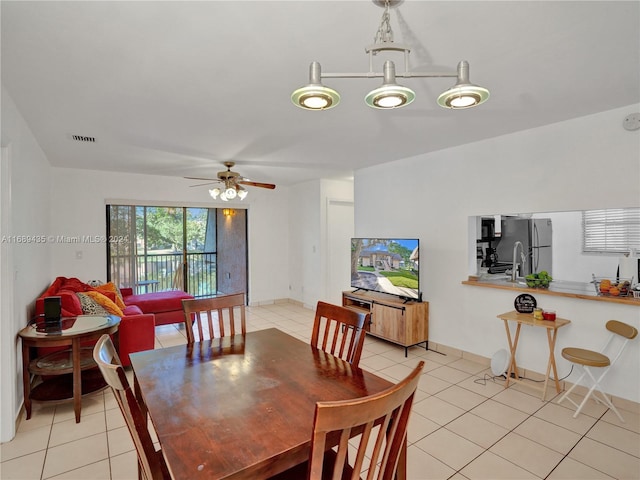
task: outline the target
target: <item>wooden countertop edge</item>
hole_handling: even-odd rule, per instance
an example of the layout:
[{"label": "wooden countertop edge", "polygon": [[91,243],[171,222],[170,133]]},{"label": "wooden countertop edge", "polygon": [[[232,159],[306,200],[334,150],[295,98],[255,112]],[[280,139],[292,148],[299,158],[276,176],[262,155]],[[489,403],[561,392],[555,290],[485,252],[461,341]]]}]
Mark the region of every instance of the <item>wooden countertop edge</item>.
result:
[{"label": "wooden countertop edge", "polygon": [[469,279],[461,282],[464,285],[469,285],[478,287],[498,289],[548,295],[589,300],[595,301],[616,303],[634,306],[640,306],[640,300],[632,297],[620,298],[622,297],[611,297],[570,293],[560,292],[543,289],[537,289],[520,286],[513,286],[479,281],[474,277],[469,277]]}]

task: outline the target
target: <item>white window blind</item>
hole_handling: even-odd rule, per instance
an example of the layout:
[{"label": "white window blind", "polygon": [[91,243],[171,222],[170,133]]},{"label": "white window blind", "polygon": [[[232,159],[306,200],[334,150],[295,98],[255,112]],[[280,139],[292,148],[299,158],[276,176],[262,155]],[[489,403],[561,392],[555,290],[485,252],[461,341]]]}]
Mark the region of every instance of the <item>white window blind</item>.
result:
[{"label": "white window blind", "polygon": [[608,209],[583,211],[583,253],[618,254],[628,253],[632,249],[640,250],[640,208],[624,208],[622,209]]}]

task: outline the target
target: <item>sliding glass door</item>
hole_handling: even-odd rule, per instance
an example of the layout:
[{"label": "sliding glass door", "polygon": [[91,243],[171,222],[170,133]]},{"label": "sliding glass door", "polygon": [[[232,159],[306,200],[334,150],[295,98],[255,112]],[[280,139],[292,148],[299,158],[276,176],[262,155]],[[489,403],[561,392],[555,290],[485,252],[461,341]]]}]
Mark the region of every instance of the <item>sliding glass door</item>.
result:
[{"label": "sliding glass door", "polygon": [[[108,274],[109,280],[122,287],[131,287],[138,293],[143,293],[176,289],[185,291],[197,297],[210,296],[217,293],[217,209],[182,207],[170,207],[107,205],[108,235],[122,240],[110,243],[107,250]],[[246,236],[243,242],[246,248]]]}]

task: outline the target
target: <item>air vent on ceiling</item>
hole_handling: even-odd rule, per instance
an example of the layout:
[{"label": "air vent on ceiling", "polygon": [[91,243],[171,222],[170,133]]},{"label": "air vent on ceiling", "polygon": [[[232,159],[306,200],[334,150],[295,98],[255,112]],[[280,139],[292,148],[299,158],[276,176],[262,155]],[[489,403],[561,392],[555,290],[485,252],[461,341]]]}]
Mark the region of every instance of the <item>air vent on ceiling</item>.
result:
[{"label": "air vent on ceiling", "polygon": [[96,141],[95,137],[76,135],[71,135],[71,138],[76,141],[88,143],[95,143]]}]

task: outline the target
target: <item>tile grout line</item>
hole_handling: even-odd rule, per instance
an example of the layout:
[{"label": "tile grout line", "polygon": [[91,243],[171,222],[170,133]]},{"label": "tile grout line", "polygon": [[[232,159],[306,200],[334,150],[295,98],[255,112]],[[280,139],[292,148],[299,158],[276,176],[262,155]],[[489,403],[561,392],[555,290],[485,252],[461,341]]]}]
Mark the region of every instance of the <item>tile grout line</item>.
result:
[{"label": "tile grout line", "polygon": [[[586,430],[569,450],[555,466],[549,473],[545,478],[546,479],[552,474],[555,469],[557,469],[560,464],[564,461],[583,439],[587,438],[587,434],[601,421],[604,421],[603,418],[606,413],[611,409],[607,408],[599,417],[597,417],[595,422]],[[602,472],[594,467],[589,465],[587,466],[604,474],[608,476],[605,472]],[[573,460],[584,465],[585,464],[574,459]]]},{"label": "tile grout line", "polygon": [[57,405],[54,409],[54,413],[52,417],[51,422],[49,426],[49,435],[48,435],[46,447],[43,461],[40,476],[40,480],[44,480],[44,472],[47,459],[47,458],[49,454],[49,447],[51,440],[52,433],[54,422],[55,416],[55,412],[57,409]]}]

